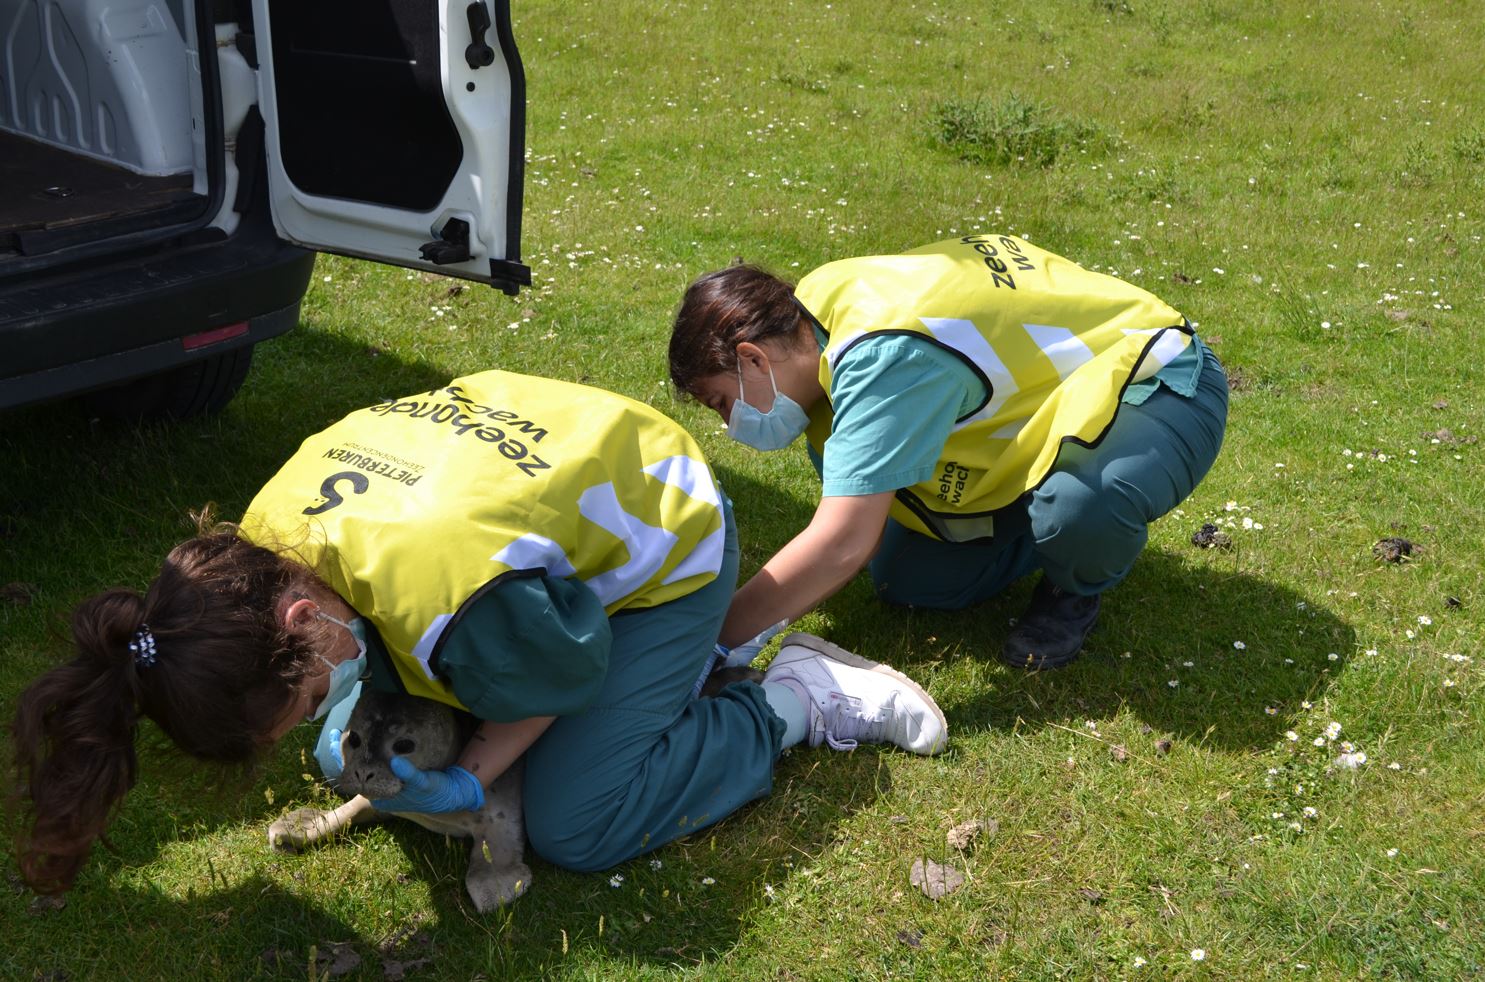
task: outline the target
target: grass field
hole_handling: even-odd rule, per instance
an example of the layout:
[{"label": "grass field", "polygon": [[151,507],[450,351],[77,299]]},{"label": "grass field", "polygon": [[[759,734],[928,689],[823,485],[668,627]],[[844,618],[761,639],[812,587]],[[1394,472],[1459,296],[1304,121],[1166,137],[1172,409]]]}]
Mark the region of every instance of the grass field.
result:
[{"label": "grass field", "polygon": [[[262,347],[244,393],[217,420],[135,431],[96,423],[68,404],[0,416],[0,586],[0,691],[6,714],[26,680],[68,655],[63,618],[80,597],[115,583],[142,586],[206,500],[233,517],[306,433],[369,401],[491,366],[595,383],[653,403],[699,434],[737,506],[747,574],[809,519],[818,487],[802,449],[765,457],[731,445],[710,414],[672,400],[664,378],[668,320],[688,279],[740,256],[795,275],[834,257],[895,251],[972,230],[1007,231],[1151,289],[1187,314],[1230,369],[1234,392],[1226,445],[1211,475],[1179,511],[1158,522],[1135,573],[1106,599],[1101,624],[1076,666],[1044,677],[1013,673],[993,658],[1030,587],[958,615],[884,610],[858,581],[801,624],[923,679],[950,717],[952,750],[935,760],[877,751],[792,751],[780,762],[774,794],[715,827],[602,875],[574,875],[536,862],[533,891],[500,915],[476,916],[461,889],[465,849],[403,823],[358,830],[331,848],[292,857],[267,851],[266,825],[288,807],[332,798],[308,776],[312,731],[296,732],[247,791],[217,796],[203,778],[174,779],[157,754],[63,909],[40,904],[18,887],[0,890],[0,978],[312,978],[357,963],[348,977],[505,978],[1473,978],[1485,973],[1485,740],[1481,720],[1485,523],[1479,318],[1485,296],[1485,91],[1479,84],[1480,1],[1241,4],[1238,0],[1058,0],[1029,5],[758,2],[516,3],[515,26],[530,78],[525,250],[537,282],[519,298],[361,262],[322,257],[297,331]],[[915,857],[954,865],[965,885],[936,902],[908,882]],[[1409,562],[1380,562],[1372,544],[1397,535],[1422,546]],[[1188,539],[1205,522],[1223,522],[1232,548],[1200,551]],[[991,824],[966,851],[949,846],[945,833],[971,819]]]}]

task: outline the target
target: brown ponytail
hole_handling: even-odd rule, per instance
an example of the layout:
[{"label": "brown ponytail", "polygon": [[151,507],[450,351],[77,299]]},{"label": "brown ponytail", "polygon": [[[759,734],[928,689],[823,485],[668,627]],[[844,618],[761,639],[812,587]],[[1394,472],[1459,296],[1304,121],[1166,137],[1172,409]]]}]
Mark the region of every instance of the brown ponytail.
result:
[{"label": "brown ponytail", "polygon": [[[216,531],[188,540],[171,551],[145,597],[128,590],[108,590],[81,603],[71,619],[77,657],[39,677],[21,696],[12,729],[26,820],[18,834],[17,854],[23,879],[41,893],[60,893],[69,888],[136,778],[135,734],[140,716],[149,716],[180,750],[196,758],[223,764],[251,765],[270,744],[269,732],[287,716],[310,657],[307,644],[280,626],[275,607],[285,593],[323,590],[308,568],[243,540],[231,531]],[[145,623],[155,641],[154,660],[137,660],[129,646]]]}]

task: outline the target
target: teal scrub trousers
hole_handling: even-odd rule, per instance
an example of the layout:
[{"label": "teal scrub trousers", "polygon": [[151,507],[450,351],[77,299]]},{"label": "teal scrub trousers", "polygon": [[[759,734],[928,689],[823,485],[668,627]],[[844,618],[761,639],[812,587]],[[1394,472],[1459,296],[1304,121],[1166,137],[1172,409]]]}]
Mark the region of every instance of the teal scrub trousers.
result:
[{"label": "teal scrub trousers", "polygon": [[613,635],[608,674],[595,703],[581,714],[558,718],[527,753],[524,789],[525,826],[534,850],[547,862],[583,873],[603,870],[712,823],[769,792],[786,725],[769,706],[761,687],[748,682],[729,685],[717,697],[694,699],[691,692],[710,658],[738,578],[738,546],[731,505],[724,500],[726,541],[721,572],[710,584],[678,600],[609,618]]},{"label": "teal scrub trousers", "polygon": [[1124,579],[1147,542],[1148,525],[1185,499],[1209,470],[1221,446],[1228,409],[1228,385],[1217,357],[1202,345],[1202,368],[1193,395],[1182,396],[1162,384],[1140,404],[1121,403],[1112,427],[1094,448],[1064,444],[1053,471],[1039,488],[994,515],[995,537],[967,543],[948,543],[914,532],[890,519],[870,570],[878,595],[890,604],[960,610],[996,595],[1017,579],[1040,568],[1049,582],[1075,595],[1101,594]]}]

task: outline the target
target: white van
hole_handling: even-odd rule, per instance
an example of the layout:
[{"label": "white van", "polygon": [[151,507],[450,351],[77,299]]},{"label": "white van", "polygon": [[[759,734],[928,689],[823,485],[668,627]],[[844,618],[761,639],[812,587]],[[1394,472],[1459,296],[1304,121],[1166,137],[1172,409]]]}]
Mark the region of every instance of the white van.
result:
[{"label": "white van", "polygon": [[96,410],[131,416],[184,416],[221,409],[242,384],[254,344],[293,327],[317,249],[475,280],[515,293],[531,276],[520,260],[525,98],[523,70],[511,30],[508,0],[372,0],[350,6],[313,0],[0,0],[0,408],[87,391]]}]

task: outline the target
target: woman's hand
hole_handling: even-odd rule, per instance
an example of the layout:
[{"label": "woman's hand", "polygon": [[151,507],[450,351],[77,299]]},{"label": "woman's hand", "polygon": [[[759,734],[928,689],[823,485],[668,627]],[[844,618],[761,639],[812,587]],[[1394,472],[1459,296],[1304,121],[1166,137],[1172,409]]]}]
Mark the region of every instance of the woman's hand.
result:
[{"label": "woman's hand", "polygon": [[771,639],[787,627],[790,622],[786,620],[781,620],[766,628],[750,640],[729,649],[719,643],[714,646],[719,663],[729,667],[737,667],[751,664]]},{"label": "woman's hand", "polygon": [[372,800],[373,806],[380,810],[396,812],[441,813],[479,810],[484,804],[485,797],[483,785],[473,774],[456,764],[442,771],[427,771],[419,769],[404,757],[394,756],[390,760],[391,771],[404,782],[403,790],[392,798]]}]

